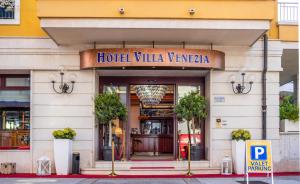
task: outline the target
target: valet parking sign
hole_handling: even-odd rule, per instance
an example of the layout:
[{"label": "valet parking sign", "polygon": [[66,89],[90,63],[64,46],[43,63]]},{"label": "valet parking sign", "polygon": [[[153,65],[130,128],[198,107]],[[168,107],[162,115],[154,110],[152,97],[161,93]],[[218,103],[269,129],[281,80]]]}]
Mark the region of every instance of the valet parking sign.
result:
[{"label": "valet parking sign", "polygon": [[246,143],[246,168],[247,184],[248,182],[248,173],[271,173],[272,181],[273,184],[273,169],[272,158],[271,141],[267,140],[247,140]]}]

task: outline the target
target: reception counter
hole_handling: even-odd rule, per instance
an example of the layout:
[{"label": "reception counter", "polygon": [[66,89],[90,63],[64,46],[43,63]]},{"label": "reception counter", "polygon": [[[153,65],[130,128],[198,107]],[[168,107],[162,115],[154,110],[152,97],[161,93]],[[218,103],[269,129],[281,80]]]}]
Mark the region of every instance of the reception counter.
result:
[{"label": "reception counter", "polygon": [[155,155],[159,153],[172,153],[173,151],[173,135],[153,135],[133,134],[131,135],[132,147],[132,151],[133,153],[140,152],[153,152],[154,156]]}]

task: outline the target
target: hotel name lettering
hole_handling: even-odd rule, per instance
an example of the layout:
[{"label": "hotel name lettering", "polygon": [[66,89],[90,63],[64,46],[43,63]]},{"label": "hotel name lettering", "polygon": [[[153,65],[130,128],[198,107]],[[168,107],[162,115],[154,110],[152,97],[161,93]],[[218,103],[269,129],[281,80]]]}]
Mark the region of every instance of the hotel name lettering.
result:
[{"label": "hotel name lettering", "polygon": [[[173,52],[167,52],[167,56],[163,54],[152,54],[134,51],[133,53],[113,53],[98,52],[97,57],[97,61],[98,63],[111,62],[167,62],[171,63],[175,62],[204,63],[210,63],[209,58],[207,55],[195,54],[180,54]],[[134,55],[130,57],[130,54]]]},{"label": "hotel name lettering", "polygon": [[81,69],[94,68],[104,68],[129,67],[170,67],[203,68],[209,68],[224,69],[224,53],[217,51],[212,50],[190,49],[141,49],[136,49],[130,48],[128,49],[93,49],[84,51],[80,53],[81,59]]}]

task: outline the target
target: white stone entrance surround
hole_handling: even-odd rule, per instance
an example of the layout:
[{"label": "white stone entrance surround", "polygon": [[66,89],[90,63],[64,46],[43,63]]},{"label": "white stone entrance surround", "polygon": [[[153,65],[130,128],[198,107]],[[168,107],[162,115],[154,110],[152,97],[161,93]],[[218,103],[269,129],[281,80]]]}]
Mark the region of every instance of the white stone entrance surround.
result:
[{"label": "white stone entrance surround", "polygon": [[[74,142],[74,150],[81,153],[81,168],[87,168],[94,167],[97,153],[97,133],[97,126],[93,112],[93,96],[97,93],[98,85],[98,72],[91,70],[79,70],[79,51],[93,47],[93,45],[76,45],[69,47],[57,46],[51,39],[41,38],[0,38],[0,73],[26,72],[30,71],[31,75],[31,151],[0,151],[0,162],[9,161],[17,161],[17,172],[36,172],[36,160],[43,155],[49,156],[53,160],[52,139],[51,132],[55,129],[67,127],[74,128],[78,134]],[[248,129],[251,133],[253,139],[261,139],[262,135],[261,122],[261,73],[263,65],[263,41],[259,41],[251,47],[245,46],[233,46],[227,45],[221,46],[213,45],[213,49],[223,51],[225,55],[225,71],[210,71],[206,76],[206,93],[210,103],[209,116],[207,121],[206,140],[206,150],[209,167],[213,168],[220,167],[220,163],[224,156],[231,155],[231,131],[238,128]],[[272,140],[273,148],[275,171],[279,171],[282,167],[277,167],[281,160],[279,152],[279,74],[281,67],[282,44],[278,41],[269,41],[269,49],[267,81],[267,103],[268,107],[267,118],[267,137]],[[49,75],[55,73],[61,64],[66,68],[66,73],[73,73],[77,75],[74,92],[70,95],[58,95],[54,93],[50,82]],[[247,95],[234,95],[229,82],[230,75],[236,75],[238,81],[241,72],[255,76],[255,80],[252,91]],[[210,45],[192,45],[186,44],[185,48],[197,48],[210,49]],[[105,45],[97,44],[96,48],[121,48],[123,45]],[[182,48],[181,44],[168,45],[156,44],[155,48],[174,47]],[[221,118],[225,125],[221,128],[216,127],[216,118]],[[126,44],[126,47],[152,47],[152,44],[134,45]],[[224,96],[225,102],[215,102],[214,97]]]}]

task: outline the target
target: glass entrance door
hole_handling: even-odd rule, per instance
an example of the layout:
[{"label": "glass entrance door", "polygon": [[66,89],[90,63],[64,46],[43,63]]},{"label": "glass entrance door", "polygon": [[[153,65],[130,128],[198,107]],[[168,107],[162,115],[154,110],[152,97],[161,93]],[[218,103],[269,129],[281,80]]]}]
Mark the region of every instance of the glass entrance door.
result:
[{"label": "glass entrance door", "polygon": [[[187,159],[188,147],[188,132],[187,123],[189,123],[191,131],[191,160],[201,160],[205,159],[204,150],[204,121],[199,119],[195,119],[193,125],[192,122],[188,122],[185,120],[177,121],[178,130],[178,142],[180,151],[178,153],[178,157],[181,159]],[[202,89],[200,84],[198,85],[186,85],[182,84],[177,86],[177,99],[176,103],[178,103],[181,98],[190,93],[193,92],[199,93],[200,95],[204,95],[203,92],[204,90]]]},{"label": "glass entrance door", "polygon": [[[173,160],[178,158],[178,154],[182,158],[186,158],[187,148],[187,126],[186,122],[178,122],[175,114],[174,113],[174,107],[182,97],[192,91],[196,91],[202,95],[204,95],[204,79],[200,77],[116,77],[109,76],[111,77],[103,77],[99,78],[99,89],[100,93],[116,91],[118,93],[122,101],[127,106],[128,116],[126,122],[115,122],[115,130],[120,133],[115,135],[117,140],[118,154],[117,158],[122,160],[125,156],[127,159],[131,159],[133,155],[143,154],[147,152],[155,156],[152,158],[165,154]],[[146,98],[142,98],[136,95],[137,91],[135,87],[138,86],[143,87],[147,85],[151,87],[163,85],[168,87],[165,94],[161,99],[161,103],[154,105],[147,103],[147,98],[151,103],[153,99],[146,95]],[[192,142],[195,146],[197,151],[198,159],[204,159],[204,121],[196,120],[194,128],[191,132],[194,138]],[[106,146],[110,144],[106,140],[106,131],[104,126],[100,124],[99,129],[99,160],[103,160]],[[157,143],[151,140],[149,144],[143,144],[151,139],[147,139],[145,137],[150,137],[157,141]],[[133,144],[131,140],[137,140]],[[143,138],[147,140],[138,141]],[[144,147],[144,145],[151,145],[148,147]],[[141,103],[143,99],[145,103]],[[162,137],[165,139],[157,139]],[[145,142],[142,144],[141,141]]]},{"label": "glass entrance door", "polygon": [[[99,145],[100,149],[99,158],[101,160],[110,160],[111,158],[111,139],[114,138],[115,148],[115,158],[116,160],[120,160],[125,157],[126,147],[125,143],[126,135],[125,137],[126,127],[126,121],[117,119],[112,122],[112,128],[107,125],[100,125],[99,132]],[[118,94],[122,103],[126,106],[128,105],[127,102],[127,87],[126,85],[122,85],[104,84],[102,88],[102,93],[110,93],[114,92]],[[113,133],[112,135],[111,137],[109,132],[111,129]]]}]

